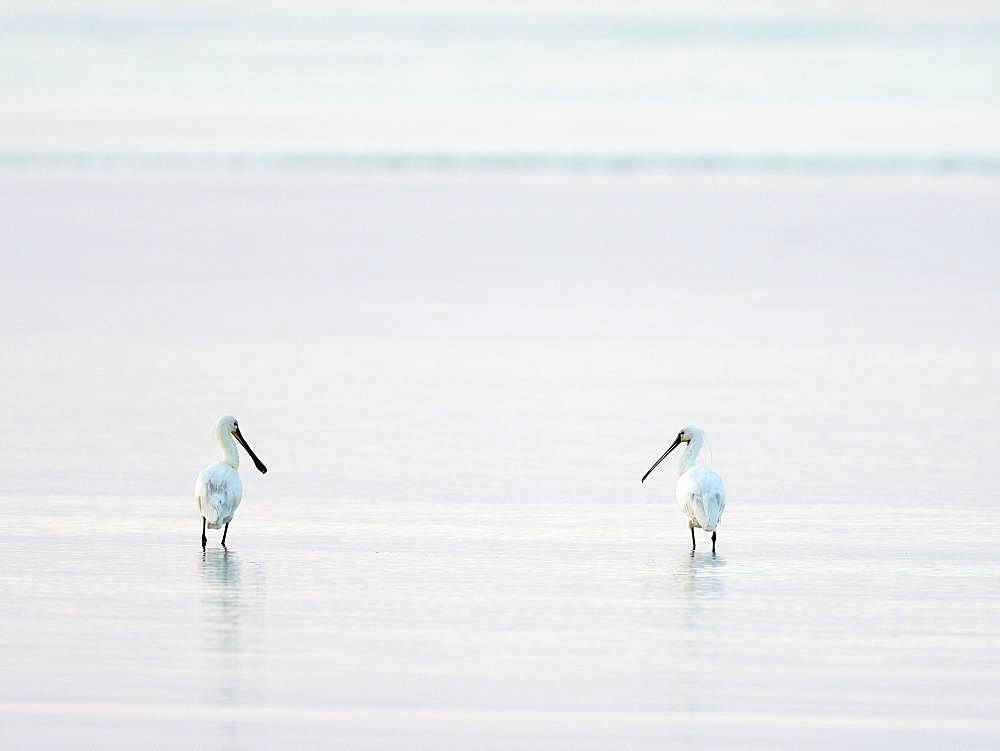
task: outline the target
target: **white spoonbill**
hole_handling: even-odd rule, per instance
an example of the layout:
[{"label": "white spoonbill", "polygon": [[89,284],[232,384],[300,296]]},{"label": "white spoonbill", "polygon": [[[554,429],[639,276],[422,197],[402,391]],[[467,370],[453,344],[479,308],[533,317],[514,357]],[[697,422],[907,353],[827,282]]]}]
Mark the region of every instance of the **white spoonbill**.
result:
[{"label": "white spoonbill", "polygon": [[715,552],[716,530],[725,507],[725,490],[720,476],[709,468],[695,465],[698,455],[704,444],[705,437],[703,431],[695,425],[688,425],[679,432],[671,446],[653,465],[642,478],[642,483],[656,467],[681,443],[688,443],[679,465],[675,496],[681,511],[687,518],[692,538],[692,551],[696,548],[694,528],[698,527],[712,533],[713,555]]},{"label": "white spoonbill", "polygon": [[224,526],[222,542],[224,548],[229,525],[241,501],[242,485],[238,472],[239,456],[234,438],[243,446],[261,473],[266,473],[267,469],[250,447],[242,435],[236,417],[224,416],[217,421],[214,430],[215,437],[223,452],[223,459],[205,468],[198,476],[195,485],[195,495],[199,511],[203,518],[202,543],[203,550],[207,543],[205,528],[217,529]]}]

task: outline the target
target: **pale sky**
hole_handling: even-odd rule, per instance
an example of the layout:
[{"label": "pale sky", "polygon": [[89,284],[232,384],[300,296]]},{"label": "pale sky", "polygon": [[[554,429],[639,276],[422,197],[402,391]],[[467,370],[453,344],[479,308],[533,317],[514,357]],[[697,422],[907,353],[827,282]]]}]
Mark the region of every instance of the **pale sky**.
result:
[{"label": "pale sky", "polygon": [[[362,4],[317,1],[153,0],[8,0],[3,9],[44,10],[41,22],[2,27],[6,75],[0,78],[0,152],[99,151],[479,151],[869,154],[932,155],[970,153],[992,158],[1000,152],[1000,95],[995,80],[1000,64],[1000,15],[990,16],[994,3],[965,0],[939,5],[921,0],[840,1],[761,0],[715,7],[693,2],[632,0],[614,3],[611,19],[660,14],[666,19],[695,17],[710,29],[646,35],[641,22],[603,26],[609,4],[592,1],[536,0],[503,4],[434,0],[416,5],[390,0]],[[760,14],[770,20],[791,20],[790,30],[769,31],[727,22]],[[442,15],[447,34],[404,21],[424,13]],[[537,25],[489,24],[509,17],[556,18]],[[375,23],[340,23],[337,13],[374,17]],[[862,20],[843,33],[830,17]],[[931,18],[953,22],[950,26],[906,25]],[[992,26],[962,18],[995,18]],[[881,25],[880,17],[901,22],[896,27]],[[467,25],[471,15],[489,20]]]},{"label": "pale sky", "polygon": [[158,0],[9,0],[3,4],[6,10],[59,12],[164,10],[173,11],[189,8],[205,11],[212,8],[290,12],[303,11],[360,14],[394,12],[410,15],[425,13],[454,12],[494,15],[537,15],[550,13],[580,15],[662,14],[713,17],[756,15],[801,15],[927,18],[1000,17],[1000,7],[992,0],[960,0],[946,3],[922,0],[753,0],[710,4],[688,0],[619,0],[612,4],[602,0],[510,0],[502,4],[480,0],[424,0],[420,3],[401,0],[369,0],[363,3],[339,0]]}]

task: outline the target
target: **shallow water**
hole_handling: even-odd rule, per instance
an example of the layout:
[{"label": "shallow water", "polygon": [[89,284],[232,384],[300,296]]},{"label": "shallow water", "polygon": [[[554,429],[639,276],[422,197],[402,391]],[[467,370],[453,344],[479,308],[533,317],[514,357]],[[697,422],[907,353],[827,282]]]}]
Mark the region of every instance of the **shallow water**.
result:
[{"label": "shallow water", "polygon": [[[986,344],[995,324],[996,185],[966,181],[925,183],[662,182],[105,180],[50,177],[0,182],[12,252],[2,290],[5,349],[0,404],[0,666],[0,740],[10,748],[265,747],[337,743],[355,748],[662,748],[665,744],[725,748],[992,748],[999,741],[996,493],[985,481],[997,447],[997,357]],[[692,557],[686,526],[672,504],[672,462],[638,482],[681,425],[692,419],[707,429],[712,460],[730,490],[716,557],[703,534]],[[216,458],[207,430],[222,412],[232,412],[270,471],[263,477],[243,462],[245,497],[224,552],[214,532],[204,553],[190,489],[198,469]]]}]

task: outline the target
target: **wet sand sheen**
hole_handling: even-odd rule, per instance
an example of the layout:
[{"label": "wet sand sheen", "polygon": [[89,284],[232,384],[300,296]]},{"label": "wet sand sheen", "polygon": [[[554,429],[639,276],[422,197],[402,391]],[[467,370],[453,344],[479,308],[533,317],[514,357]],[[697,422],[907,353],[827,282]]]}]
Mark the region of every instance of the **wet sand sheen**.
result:
[{"label": "wet sand sheen", "polygon": [[[3,299],[8,355],[1,394],[0,583],[2,606],[0,741],[13,748],[174,746],[194,737],[206,747],[260,748],[341,740],[355,747],[655,748],[671,743],[722,748],[995,746],[997,562],[995,498],[977,482],[995,450],[1000,403],[988,395],[1000,362],[981,345],[997,318],[982,289],[995,268],[996,226],[984,210],[996,189],[975,182],[938,185],[654,182],[540,185],[523,182],[168,181],[55,178],[0,181],[12,211],[13,247],[36,250],[12,261]],[[692,558],[685,521],[674,507],[670,461],[641,486],[638,479],[684,423],[696,419],[708,431],[708,457],[726,480],[729,498],[714,559],[704,534]],[[270,472],[262,477],[243,461],[245,496],[224,553],[213,534],[203,555],[191,487],[198,470],[216,457],[207,431],[227,410],[236,414]],[[319,209],[350,204],[383,233],[360,244],[351,227]],[[716,269],[711,305],[693,307],[690,271],[700,264]],[[838,226],[863,226],[874,237],[830,256]],[[942,266],[934,251],[941,237],[961,237],[951,267]],[[134,256],[137,247],[161,248],[156,275]],[[802,224],[794,241],[776,239],[793,207]],[[289,191],[280,220],[267,213],[272,194]],[[436,230],[458,200],[465,206],[447,233]],[[400,256],[420,228],[421,261]],[[410,333],[447,333],[420,338],[383,335],[393,322]],[[219,216],[248,243],[211,230]],[[282,264],[260,262],[282,236]],[[216,286],[214,272],[229,265],[237,281]],[[464,262],[472,237],[480,260]]]}]

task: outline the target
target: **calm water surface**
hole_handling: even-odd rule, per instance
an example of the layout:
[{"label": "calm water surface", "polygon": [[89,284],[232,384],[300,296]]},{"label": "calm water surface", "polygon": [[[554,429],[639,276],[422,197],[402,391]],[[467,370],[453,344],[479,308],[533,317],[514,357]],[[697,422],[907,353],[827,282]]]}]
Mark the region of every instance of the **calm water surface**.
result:
[{"label": "calm water surface", "polygon": [[[12,241],[4,297],[0,512],[0,738],[8,748],[263,748],[336,744],[359,748],[992,748],[1000,741],[996,490],[986,481],[997,447],[997,358],[984,344],[997,318],[987,291],[996,278],[995,186],[960,182],[926,186],[661,183],[240,182],[51,179],[2,182]],[[692,557],[685,523],[672,505],[672,462],[641,486],[638,479],[686,421],[707,429],[712,460],[730,491],[715,558],[704,535]],[[199,469],[216,458],[207,431],[222,412],[233,412],[270,472],[241,466],[246,494],[224,552],[214,533],[204,553],[190,488]]]}]

